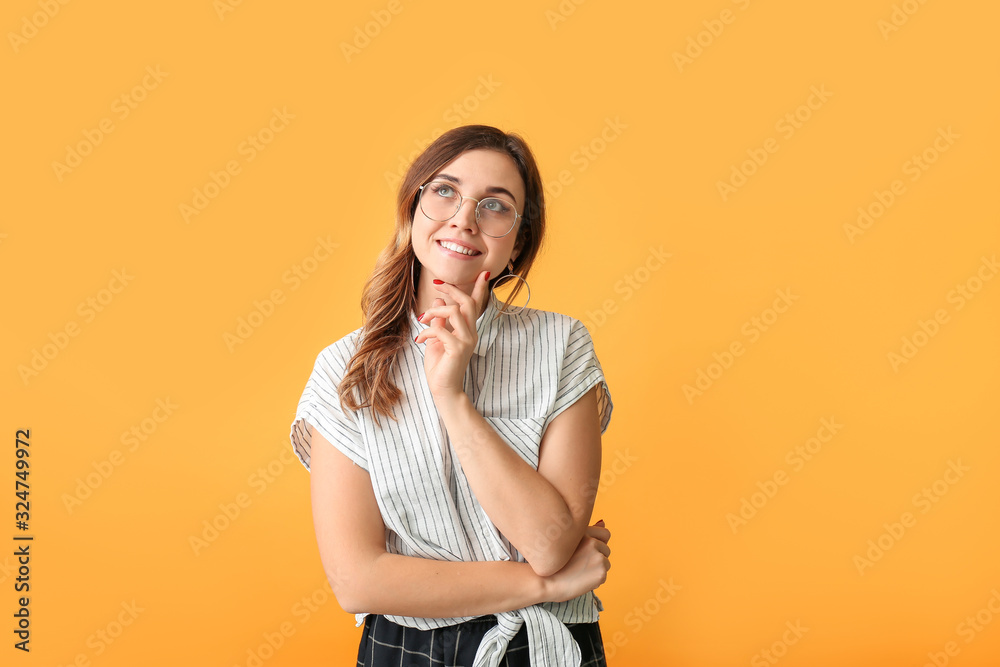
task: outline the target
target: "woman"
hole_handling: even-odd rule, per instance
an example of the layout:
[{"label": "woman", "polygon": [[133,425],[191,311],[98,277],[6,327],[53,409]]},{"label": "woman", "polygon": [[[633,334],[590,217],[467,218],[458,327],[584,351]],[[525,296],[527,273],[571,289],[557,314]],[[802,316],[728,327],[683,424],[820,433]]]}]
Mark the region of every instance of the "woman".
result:
[{"label": "woman", "polygon": [[[358,656],[358,665],[605,665],[597,614],[602,605],[592,591],[606,581],[610,533],[601,522],[589,526],[600,474],[601,439],[613,408],[590,335],[578,319],[537,309],[511,306],[540,248],[545,224],[542,184],[534,158],[521,137],[480,125],[456,128],[441,135],[412,164],[399,187],[395,236],[378,260],[362,296],[363,326],[321,351],[302,395],[290,434],[295,452],[310,473],[313,517],[321,560],[339,604],[365,625]],[[493,288],[513,279],[517,286],[503,303],[495,296]]]}]

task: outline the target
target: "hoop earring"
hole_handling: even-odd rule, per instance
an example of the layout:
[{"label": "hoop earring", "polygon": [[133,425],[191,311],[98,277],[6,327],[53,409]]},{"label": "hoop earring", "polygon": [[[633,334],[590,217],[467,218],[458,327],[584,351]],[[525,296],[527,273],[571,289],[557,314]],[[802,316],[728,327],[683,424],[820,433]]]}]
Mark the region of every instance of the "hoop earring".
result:
[{"label": "hoop earring", "polygon": [[416,260],[415,254],[411,259],[411,293],[415,295],[417,290],[415,275],[414,271]]},{"label": "hoop earring", "polygon": [[[497,278],[490,291],[491,297],[500,313],[507,315],[512,315],[517,314],[527,307],[528,302],[530,302],[530,287],[525,279],[518,275],[513,273],[513,263],[509,260],[508,267],[510,273],[502,275]],[[528,298],[523,306],[517,306],[515,310],[509,310],[505,308],[505,304],[496,296],[495,291],[496,287],[512,276],[523,283],[528,292]]]}]

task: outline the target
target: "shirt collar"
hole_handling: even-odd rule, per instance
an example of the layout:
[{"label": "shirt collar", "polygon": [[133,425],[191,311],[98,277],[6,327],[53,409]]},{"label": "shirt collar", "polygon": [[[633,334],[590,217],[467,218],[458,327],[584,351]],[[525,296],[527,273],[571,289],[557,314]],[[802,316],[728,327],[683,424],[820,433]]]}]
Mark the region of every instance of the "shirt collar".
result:
[{"label": "shirt collar", "polygon": [[[473,353],[479,356],[485,356],[493,344],[503,321],[503,317],[495,305],[493,297],[488,295],[485,309],[476,322],[477,335],[478,339]],[[429,326],[418,321],[416,315],[411,312],[409,318],[411,336],[415,336]],[[423,356],[425,343],[415,343]]]}]

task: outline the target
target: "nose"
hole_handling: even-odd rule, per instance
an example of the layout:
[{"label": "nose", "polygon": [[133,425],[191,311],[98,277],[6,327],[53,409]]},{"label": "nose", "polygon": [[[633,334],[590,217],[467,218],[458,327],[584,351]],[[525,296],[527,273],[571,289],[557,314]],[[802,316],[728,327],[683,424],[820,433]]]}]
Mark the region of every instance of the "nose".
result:
[{"label": "nose", "polygon": [[475,199],[464,198],[461,203],[459,210],[451,220],[453,225],[467,229],[473,234],[478,232],[478,222],[476,218],[476,211],[478,203]]}]

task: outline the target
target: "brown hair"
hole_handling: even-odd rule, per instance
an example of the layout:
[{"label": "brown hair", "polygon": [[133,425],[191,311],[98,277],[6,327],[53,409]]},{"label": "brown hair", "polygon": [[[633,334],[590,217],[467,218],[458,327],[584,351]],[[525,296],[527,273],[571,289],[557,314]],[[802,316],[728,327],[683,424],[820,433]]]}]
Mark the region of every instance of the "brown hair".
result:
[{"label": "brown hair", "polygon": [[[353,411],[363,408],[373,408],[377,425],[379,414],[394,418],[390,413],[402,394],[392,381],[391,376],[397,353],[409,340],[409,318],[416,301],[416,281],[419,276],[419,268],[410,269],[416,263],[411,234],[420,186],[427,182],[442,168],[466,151],[477,149],[495,150],[510,156],[515,163],[525,186],[525,206],[515,245],[519,251],[513,262],[513,273],[526,278],[540,248],[545,228],[544,191],[535,160],[526,142],[518,135],[484,125],[466,125],[449,130],[432,142],[412,163],[399,186],[394,236],[378,257],[373,271],[364,286],[361,301],[363,322],[360,344],[352,356],[338,391],[341,404]],[[502,306],[505,310],[520,290],[522,283],[515,280],[516,286]],[[506,269],[490,281],[490,288],[510,271]]]}]

